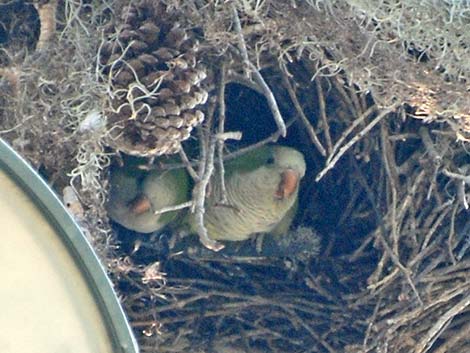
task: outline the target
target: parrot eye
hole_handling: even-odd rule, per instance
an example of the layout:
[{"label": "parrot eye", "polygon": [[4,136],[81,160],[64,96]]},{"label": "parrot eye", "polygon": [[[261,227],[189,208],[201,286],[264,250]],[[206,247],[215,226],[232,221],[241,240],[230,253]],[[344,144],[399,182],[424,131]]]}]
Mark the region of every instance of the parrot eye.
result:
[{"label": "parrot eye", "polygon": [[267,165],[271,165],[275,163],[275,158],[273,157],[269,157],[266,162]]}]

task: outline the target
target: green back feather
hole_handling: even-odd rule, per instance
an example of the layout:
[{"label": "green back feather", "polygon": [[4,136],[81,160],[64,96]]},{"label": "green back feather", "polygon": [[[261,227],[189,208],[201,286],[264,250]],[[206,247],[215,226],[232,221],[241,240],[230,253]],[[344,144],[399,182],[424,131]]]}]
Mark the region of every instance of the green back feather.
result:
[{"label": "green back feather", "polygon": [[269,159],[274,157],[274,147],[267,145],[254,150],[248,152],[236,158],[225,163],[225,171],[227,176],[229,176],[235,171],[238,173],[245,173],[250,172],[255,170],[261,166],[266,164]]}]

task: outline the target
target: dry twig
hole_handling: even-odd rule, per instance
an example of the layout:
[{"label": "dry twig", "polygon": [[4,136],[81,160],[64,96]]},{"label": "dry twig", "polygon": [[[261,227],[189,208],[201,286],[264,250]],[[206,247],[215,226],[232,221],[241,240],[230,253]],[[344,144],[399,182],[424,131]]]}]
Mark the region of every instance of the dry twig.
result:
[{"label": "dry twig", "polygon": [[262,91],[265,97],[270,108],[279,131],[282,137],[286,137],[287,129],[281,114],[274,96],[271,90],[260,73],[256,67],[249,59],[246,44],[243,35],[237,9],[232,3],[232,9],[234,25],[234,28],[237,34],[239,41],[239,49],[241,53],[245,65],[249,68],[251,73],[253,74],[254,80],[258,85]]}]

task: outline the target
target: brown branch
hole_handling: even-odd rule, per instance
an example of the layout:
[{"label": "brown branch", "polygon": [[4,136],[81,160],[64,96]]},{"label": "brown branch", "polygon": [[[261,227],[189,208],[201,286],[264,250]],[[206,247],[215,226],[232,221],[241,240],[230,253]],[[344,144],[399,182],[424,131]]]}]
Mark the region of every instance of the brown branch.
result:
[{"label": "brown branch", "polygon": [[202,244],[209,249],[216,251],[223,249],[224,245],[216,241],[209,238],[207,231],[204,225],[205,204],[206,192],[209,182],[214,170],[214,161],[215,147],[216,143],[215,139],[210,139],[209,147],[204,147],[205,145],[204,141],[201,142],[202,147],[201,152],[201,161],[198,176],[199,174],[199,179],[194,186],[192,194],[193,196],[193,208],[196,231]]},{"label": "brown branch", "polygon": [[273,115],[273,117],[282,137],[285,137],[287,133],[287,128],[280,112],[276,101],[274,95],[257,68],[249,59],[245,41],[243,35],[242,31],[239,17],[235,5],[232,4],[232,9],[234,25],[234,29],[237,34],[239,42],[239,49],[245,64],[250,70],[253,75],[254,81],[258,84],[262,91],[267,101],[269,107]]},{"label": "brown branch", "polygon": [[36,4],[35,5],[39,15],[40,23],[40,35],[37,44],[37,49],[40,50],[44,49],[51,40],[55,34],[56,26],[56,17],[55,17],[57,6],[57,0],[51,0],[47,3],[42,5]]},{"label": "brown branch", "polygon": [[315,178],[317,182],[330,170],[334,167],[341,157],[357,142],[363,137],[385,117],[396,108],[396,104],[379,113],[376,118],[350,140],[347,144],[340,148],[336,155],[332,156],[330,161]]},{"label": "brown branch", "polygon": [[332,141],[329,128],[328,119],[326,113],[325,99],[323,93],[323,91],[320,80],[322,78],[318,77],[315,80],[317,91],[319,107],[320,115],[323,125],[323,129],[325,134],[325,138],[327,142],[327,144],[328,154],[331,155],[333,151]]},{"label": "brown branch", "polygon": [[[225,72],[226,74],[225,64],[223,63],[220,69],[220,78],[219,83],[218,102],[219,111],[218,122],[218,126],[217,130],[218,134],[223,134],[225,126],[225,113],[226,109],[225,102]],[[217,139],[217,149],[218,165],[220,182],[221,194],[219,202],[222,204],[228,204],[227,195],[225,181],[225,170],[223,158],[224,156],[223,150],[224,148],[224,139]]]},{"label": "brown branch", "polygon": [[463,299],[453,306],[437,319],[436,323],[432,326],[424,337],[420,341],[416,346],[415,353],[423,353],[428,351],[432,348],[432,343],[442,332],[445,325],[449,323],[452,319],[466,309],[470,304],[470,294],[468,291],[465,293],[463,293]]},{"label": "brown branch", "polygon": [[315,145],[322,156],[326,156],[326,152],[324,148],[318,138],[313,127],[306,116],[298,100],[293,88],[285,71],[285,68],[281,68],[282,78],[285,86],[297,112],[299,115],[301,121],[306,129],[309,136],[313,144]]}]

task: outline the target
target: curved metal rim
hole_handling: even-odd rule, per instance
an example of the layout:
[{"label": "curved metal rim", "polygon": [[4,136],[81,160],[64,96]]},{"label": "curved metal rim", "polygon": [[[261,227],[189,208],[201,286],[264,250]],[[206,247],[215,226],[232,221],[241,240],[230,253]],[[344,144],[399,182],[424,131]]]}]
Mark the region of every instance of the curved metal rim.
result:
[{"label": "curved metal rim", "polygon": [[53,226],[72,255],[85,276],[85,280],[91,288],[93,294],[102,310],[109,334],[115,350],[124,353],[139,353],[138,347],[130,326],[114,291],[110,280],[106,274],[90,244],[61,202],[41,177],[33,170],[29,164],[6,143],[0,138],[0,166],[6,170],[22,188],[34,201],[45,217]]}]

